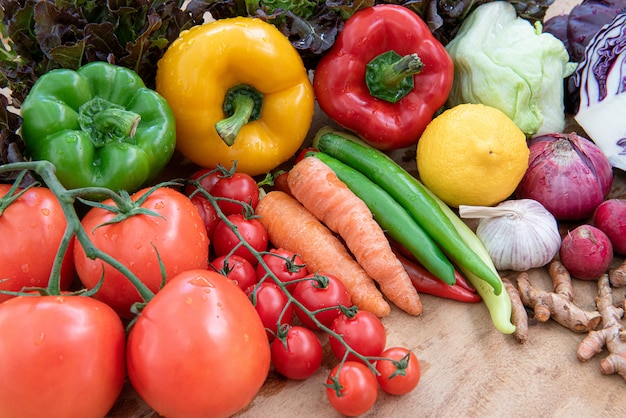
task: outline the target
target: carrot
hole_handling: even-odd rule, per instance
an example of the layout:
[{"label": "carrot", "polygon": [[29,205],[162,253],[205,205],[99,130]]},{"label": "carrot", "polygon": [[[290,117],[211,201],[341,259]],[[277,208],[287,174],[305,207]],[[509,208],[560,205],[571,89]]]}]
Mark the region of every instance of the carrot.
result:
[{"label": "carrot", "polygon": [[380,317],[384,317],[390,313],[390,307],[372,279],[352,257],[340,240],[313,215],[302,206],[296,199],[281,191],[271,191],[260,200],[256,208],[255,213],[268,232],[269,239],[275,247],[283,248],[291,251],[300,254],[310,273],[321,272],[336,276],[345,284],[351,296],[352,303],[359,308],[370,312]]},{"label": "carrot", "polygon": [[395,255],[383,230],[373,217],[372,213],[365,203],[350,190],[324,162],[316,158],[305,158],[292,167],[288,176],[288,184],[293,195],[307,209],[331,230],[340,235],[357,261],[363,268],[378,284],[383,294],[403,311],[413,315],[420,315],[422,311],[422,304],[419,296],[402,264]]}]

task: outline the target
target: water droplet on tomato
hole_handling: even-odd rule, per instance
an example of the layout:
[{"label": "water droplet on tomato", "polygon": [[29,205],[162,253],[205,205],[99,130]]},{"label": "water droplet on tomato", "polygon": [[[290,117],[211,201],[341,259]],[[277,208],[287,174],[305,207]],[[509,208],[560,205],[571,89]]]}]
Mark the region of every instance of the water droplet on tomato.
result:
[{"label": "water droplet on tomato", "polygon": [[49,216],[51,212],[50,211],[48,208],[42,208],[41,213],[45,216]]},{"label": "water droplet on tomato", "polygon": [[[195,286],[200,286],[208,288],[213,288],[215,287],[213,283],[207,278],[203,276],[197,276],[189,281],[189,283]],[[207,291],[205,288],[205,292]]]},{"label": "water droplet on tomato", "polygon": [[35,338],[34,343],[36,345],[40,345],[42,344],[44,339],[45,339],[45,334],[46,333],[42,332]]},{"label": "water droplet on tomato", "polygon": [[22,272],[27,273],[29,272],[30,268],[29,264],[25,263],[27,264],[22,264],[21,267]]},{"label": "water droplet on tomato", "polygon": [[186,298],[185,302],[187,305],[191,305],[193,303],[193,299],[191,297],[187,297],[189,298]]}]

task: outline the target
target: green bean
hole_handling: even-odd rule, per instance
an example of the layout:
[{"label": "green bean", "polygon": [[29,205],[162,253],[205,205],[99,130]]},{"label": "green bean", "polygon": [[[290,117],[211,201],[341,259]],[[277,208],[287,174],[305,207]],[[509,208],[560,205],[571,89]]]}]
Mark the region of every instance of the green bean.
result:
[{"label": "green bean", "polygon": [[313,155],[329,166],[339,179],[347,185],[369,208],[377,222],[391,238],[400,244],[406,249],[429,271],[437,278],[450,285],[454,285],[456,281],[454,267],[440,248],[415,220],[411,217],[405,209],[384,190],[360,172],[323,152],[317,152]]}]

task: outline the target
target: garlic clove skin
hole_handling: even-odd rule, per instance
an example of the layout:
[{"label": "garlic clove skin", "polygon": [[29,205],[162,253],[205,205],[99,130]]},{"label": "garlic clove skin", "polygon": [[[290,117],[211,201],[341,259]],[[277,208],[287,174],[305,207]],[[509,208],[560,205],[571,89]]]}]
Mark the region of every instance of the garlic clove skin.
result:
[{"label": "garlic clove skin", "polygon": [[506,270],[523,271],[547,265],[558,253],[561,243],[561,237],[555,217],[540,203],[531,199],[507,200],[494,207],[482,207],[470,206],[458,207],[462,218],[479,218],[476,234],[483,243],[498,270]]}]

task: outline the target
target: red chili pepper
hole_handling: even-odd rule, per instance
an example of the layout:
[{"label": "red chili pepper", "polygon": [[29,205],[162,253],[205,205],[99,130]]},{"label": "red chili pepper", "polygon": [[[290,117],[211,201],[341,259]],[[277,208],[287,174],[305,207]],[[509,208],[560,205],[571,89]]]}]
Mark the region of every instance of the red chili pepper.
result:
[{"label": "red chili pepper", "polygon": [[453,80],[453,63],[445,48],[432,34],[429,28],[417,14],[402,5],[382,4],[363,9],[351,16],[345,23],[333,46],[317,65],[314,77],[314,89],[319,106],[329,117],[342,126],[355,132],[373,147],[384,150],[402,148],[416,143],[426,126],[432,119],[434,114],[445,102],[451,89]]},{"label": "red chili pepper", "polygon": [[413,285],[418,292],[455,300],[462,302],[473,303],[480,302],[481,298],[476,291],[459,273],[455,271],[457,280],[455,285],[449,285],[440,280],[419,264],[408,259],[401,255],[398,250],[394,249],[397,257],[404,267],[411,280]]}]

